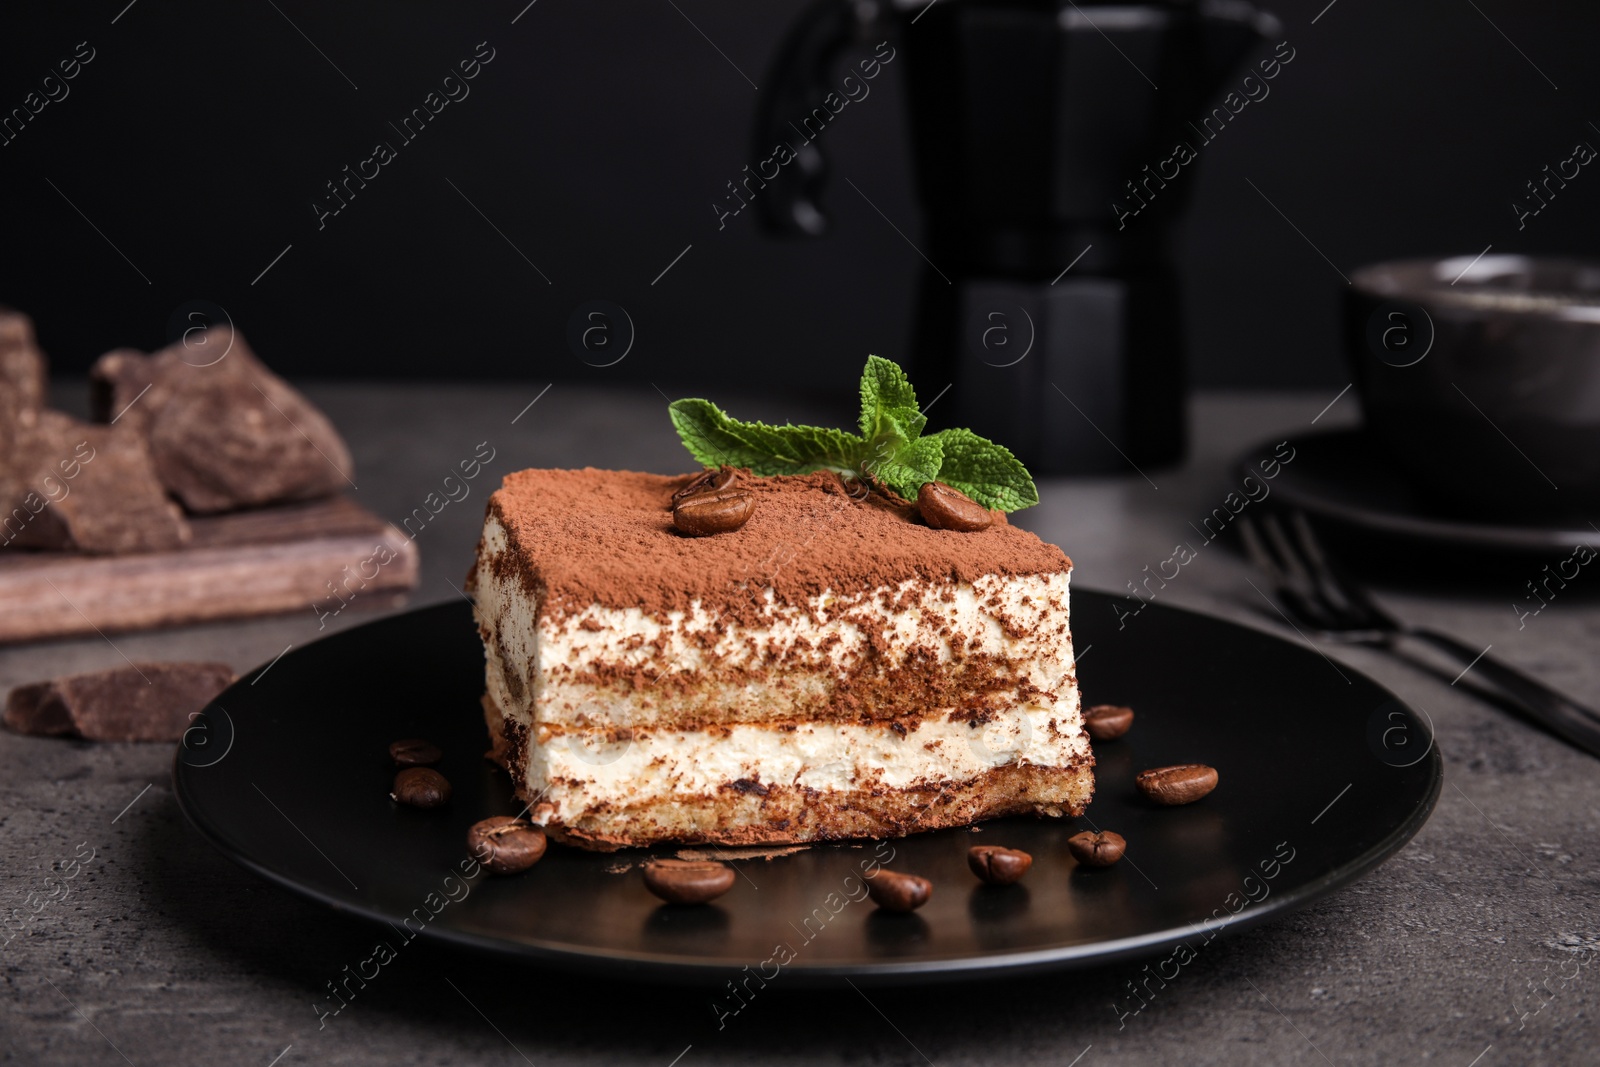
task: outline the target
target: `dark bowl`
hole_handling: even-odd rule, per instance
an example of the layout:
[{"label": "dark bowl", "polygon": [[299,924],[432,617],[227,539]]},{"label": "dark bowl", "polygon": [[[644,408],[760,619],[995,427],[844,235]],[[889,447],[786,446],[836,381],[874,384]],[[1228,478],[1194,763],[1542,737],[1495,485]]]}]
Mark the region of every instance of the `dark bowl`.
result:
[{"label": "dark bowl", "polygon": [[1346,347],[1369,430],[1388,459],[1440,510],[1469,517],[1572,516],[1600,507],[1600,262],[1508,255],[1378,263],[1355,271],[1345,302]]}]

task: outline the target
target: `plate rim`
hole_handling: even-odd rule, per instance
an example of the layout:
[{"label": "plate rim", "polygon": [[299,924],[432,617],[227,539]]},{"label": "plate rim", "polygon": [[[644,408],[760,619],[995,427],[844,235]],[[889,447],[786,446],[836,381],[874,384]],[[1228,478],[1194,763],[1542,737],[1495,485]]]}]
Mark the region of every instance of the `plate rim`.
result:
[{"label": "plate rim", "polygon": [[[1426,756],[1428,783],[1425,795],[1396,827],[1366,850],[1321,877],[1222,918],[1195,923],[1183,930],[1167,929],[1120,939],[995,954],[959,956],[944,959],[834,964],[793,962],[783,966],[794,987],[847,979],[879,985],[903,985],[1018,976],[1046,971],[1083,969],[1152,955],[1201,934],[1241,931],[1287,914],[1365,876],[1401,849],[1430,820],[1443,786],[1443,765],[1433,726],[1415,708],[1364,672],[1348,668],[1427,727],[1429,746]],[[633,979],[657,983],[714,982],[741,969],[731,963],[597,948],[579,950],[428,925],[420,933],[434,942],[486,952],[525,963],[616,976],[620,966]],[[209,827],[185,785],[186,771],[196,769],[182,760],[185,750],[180,742],[173,755],[172,778],[174,795],[187,821],[215,849],[237,865],[298,896],[377,926],[391,927],[394,917],[324,892],[281,873],[237,849]],[[1187,615],[1297,648],[1294,643],[1278,634],[1182,606],[1151,604],[1161,611]],[[300,646],[306,648],[377,624],[417,614],[462,610],[454,601],[443,601],[381,616]],[[264,664],[245,672],[204,708],[204,713],[271,664]],[[1084,587],[1074,592],[1112,599],[1119,594]]]}]

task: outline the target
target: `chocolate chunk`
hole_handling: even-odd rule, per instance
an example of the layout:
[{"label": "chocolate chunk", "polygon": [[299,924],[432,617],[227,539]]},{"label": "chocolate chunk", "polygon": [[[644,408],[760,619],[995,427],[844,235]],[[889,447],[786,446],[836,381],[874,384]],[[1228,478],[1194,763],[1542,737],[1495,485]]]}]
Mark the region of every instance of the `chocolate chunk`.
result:
[{"label": "chocolate chunk", "polygon": [[47,362],[36,342],[31,320],[25,315],[7,308],[0,308],[0,461],[12,453],[12,434],[20,427],[31,426],[45,402],[47,386]]},{"label": "chocolate chunk", "polygon": [[47,383],[46,362],[35,341],[31,321],[20,313],[0,308],[0,545],[111,554],[175,549],[189,540],[189,528],[156,479],[154,464],[139,434],[85,424],[60,413],[44,410]]},{"label": "chocolate chunk", "polygon": [[190,541],[190,530],[179,509],[165,495],[144,442],[138,434],[124,428],[95,426],[49,410],[38,413],[32,426],[17,426],[11,448],[0,465],[0,544],[104,555],[175,550]]},{"label": "chocolate chunk", "polygon": [[19,411],[37,411],[45,405],[45,393],[48,388],[45,355],[38,348],[38,341],[34,337],[34,320],[8,307],[0,307],[0,397],[14,398]]},{"label": "chocolate chunk", "polygon": [[15,732],[43,736],[73,736],[95,741],[178,741],[192,724],[193,717],[236,678],[228,664],[201,662],[171,662],[130,665],[21,686],[9,693],[4,712],[4,724]]},{"label": "chocolate chunk", "polygon": [[115,417],[146,436],[160,481],[192,513],[203,514],[334,495],[352,483],[353,464],[349,450],[325,415],[257,359],[240,334],[226,327],[213,327],[147,357],[125,350],[108,353],[91,369],[96,416],[104,421]]},{"label": "chocolate chunk", "polygon": [[90,389],[90,403],[93,416],[99,422],[111,422],[144,431],[146,422],[144,402],[149,399],[147,389],[154,385],[154,368],[150,359],[141,351],[134,349],[116,349],[101,356],[91,368]]}]

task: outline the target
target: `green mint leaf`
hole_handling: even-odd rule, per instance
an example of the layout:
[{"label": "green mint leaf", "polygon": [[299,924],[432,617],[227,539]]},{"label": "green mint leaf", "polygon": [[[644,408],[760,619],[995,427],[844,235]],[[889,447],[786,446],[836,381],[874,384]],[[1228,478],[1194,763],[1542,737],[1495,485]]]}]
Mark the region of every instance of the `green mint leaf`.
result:
[{"label": "green mint leaf", "polygon": [[867,465],[868,471],[884,485],[906,499],[915,500],[922,485],[938,479],[942,462],[942,442],[935,437],[925,437],[917,440],[885,460]]},{"label": "green mint leaf", "polygon": [[902,369],[892,361],[876,356],[869,356],[860,383],[861,406],[860,423],[861,434],[868,443],[886,439],[899,439],[907,443],[917,440],[926,422],[918,407],[913,387]]},{"label": "green mint leaf", "polygon": [[855,435],[839,429],[790,424],[773,426],[757,422],[737,423],[737,432],[753,445],[765,451],[768,457],[757,466],[751,466],[752,473],[760,475],[807,473],[824,469],[855,476],[865,443]]},{"label": "green mint leaf", "polygon": [[766,460],[766,454],[734,431],[735,422],[711,402],[703,399],[683,399],[670,403],[669,410],[671,419],[683,443],[697,461],[708,467],[727,465],[743,467]]},{"label": "green mint leaf", "polygon": [[1038,503],[1037,489],[1022,463],[1008,450],[965,429],[950,429],[925,437],[920,436],[927,422],[918,407],[912,385],[898,364],[872,355],[868,359],[860,384],[861,401],[860,436],[842,430],[790,424],[779,426],[733,419],[707,399],[683,399],[670,404],[670,416],[685,446],[703,466],[742,466],[759,476],[793,475],[828,469],[848,479],[868,475],[873,482],[907,499],[915,499],[921,486],[931,481],[943,481],[988,508],[1012,512]]},{"label": "green mint leaf", "polygon": [[717,406],[705,399],[685,399],[672,402],[668,411],[682,441],[694,457],[705,466],[729,465],[748,468],[758,476],[805,473],[826,469],[854,475],[865,451],[863,440],[842,430],[798,425],[775,426],[732,419]]},{"label": "green mint leaf", "polygon": [[939,441],[942,451],[942,463],[937,479],[957,489],[986,507],[1009,512],[1037,504],[1039,499],[1036,486],[1022,463],[1007,449],[968,430],[957,428],[944,430],[925,439]]}]

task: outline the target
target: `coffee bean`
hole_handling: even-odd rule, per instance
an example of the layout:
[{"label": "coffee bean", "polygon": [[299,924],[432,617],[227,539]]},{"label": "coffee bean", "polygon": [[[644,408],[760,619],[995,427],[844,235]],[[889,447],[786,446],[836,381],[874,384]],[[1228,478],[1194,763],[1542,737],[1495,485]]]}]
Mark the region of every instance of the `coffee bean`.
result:
[{"label": "coffee bean", "polygon": [[431,766],[437,764],[443,758],[443,752],[439,747],[428,741],[420,739],[407,739],[393,742],[389,747],[389,754],[396,765],[401,767],[422,766]]},{"label": "coffee bean", "polygon": [[737,487],[702,491],[685,498],[673,507],[673,523],[679,531],[692,536],[705,536],[737,530],[747,522],[755,510],[756,498],[750,490]]},{"label": "coffee bean", "polygon": [[928,526],[938,529],[965,532],[975,532],[989,527],[994,522],[990,512],[980,504],[948,485],[938,482],[927,482],[919,489],[917,502],[919,511]]},{"label": "coffee bean", "polygon": [[530,868],[545,854],[546,838],[542,830],[519,818],[508,816],[495,816],[476,823],[468,829],[467,842],[470,854],[495,874],[514,874]]},{"label": "coffee bean", "polygon": [[879,868],[864,876],[869,896],[879,907],[892,912],[911,912],[922,906],[931,897],[932,885],[929,879]]},{"label": "coffee bean", "polygon": [[732,887],[736,878],[736,871],[725,864],[712,861],[689,861],[673,859],[655,859],[644,865],[644,878],[647,888],[659,898],[673,904],[697,904],[706,903],[722,895]]},{"label": "coffee bean", "polygon": [[1019,880],[1030,868],[1033,860],[1028,852],[1001,847],[984,845],[970,848],[968,854],[968,863],[974,874],[985,883],[996,885],[1009,885]]},{"label": "coffee bean", "polygon": [[447,802],[451,794],[450,784],[437,770],[425,767],[411,767],[399,771],[395,777],[391,798],[399,803],[420,808],[435,808]]},{"label": "coffee bean", "polygon": [[1092,867],[1110,867],[1123,857],[1126,845],[1125,839],[1119,834],[1109,831],[1091,832],[1085,831],[1074,835],[1067,840],[1068,851],[1081,865]]},{"label": "coffee bean", "polygon": [[671,503],[675,506],[683,499],[705,491],[713,491],[729,487],[741,480],[738,470],[730,466],[723,466],[717,469],[708,468],[674,493],[671,498]]},{"label": "coffee bean", "polygon": [[1199,800],[1211,792],[1218,784],[1218,772],[1209,766],[1198,764],[1184,764],[1151,769],[1140,772],[1135,779],[1136,787],[1150,799],[1161,805],[1183,805]]},{"label": "coffee bean", "polygon": [[1133,710],[1128,707],[1109,705],[1096,705],[1083,712],[1084,725],[1091,739],[1098,741],[1107,741],[1116,739],[1127,733],[1131,726],[1134,716]]}]

